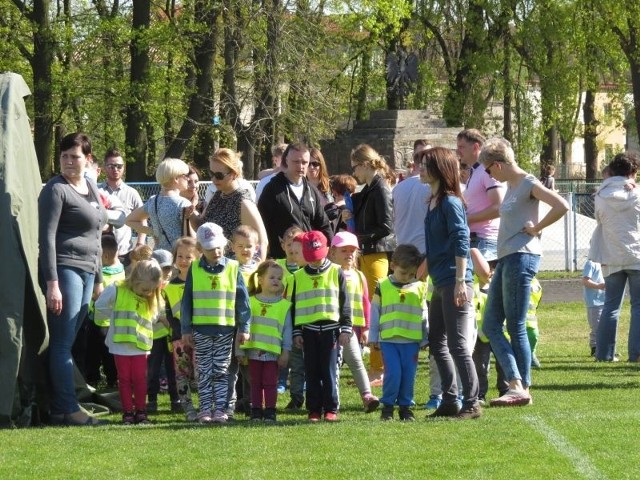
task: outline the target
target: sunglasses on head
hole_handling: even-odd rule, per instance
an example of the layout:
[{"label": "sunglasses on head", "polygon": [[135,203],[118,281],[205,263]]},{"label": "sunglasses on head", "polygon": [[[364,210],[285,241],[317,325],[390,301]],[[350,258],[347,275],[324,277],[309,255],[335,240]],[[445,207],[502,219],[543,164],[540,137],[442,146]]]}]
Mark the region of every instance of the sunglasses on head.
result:
[{"label": "sunglasses on head", "polygon": [[211,177],[214,179],[219,180],[219,181],[224,179],[227,176],[233,172],[225,172],[227,173],[220,172],[216,172],[210,171]]}]

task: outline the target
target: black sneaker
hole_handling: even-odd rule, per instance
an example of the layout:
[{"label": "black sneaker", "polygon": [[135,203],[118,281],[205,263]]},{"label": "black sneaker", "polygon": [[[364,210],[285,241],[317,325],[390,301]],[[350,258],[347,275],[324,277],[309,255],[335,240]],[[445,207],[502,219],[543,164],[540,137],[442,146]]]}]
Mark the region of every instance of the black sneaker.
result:
[{"label": "black sneaker", "polygon": [[389,421],[393,420],[394,408],[393,406],[384,405],[382,409],[381,410],[381,415],[380,417],[381,421]]},{"label": "black sneaker", "polygon": [[402,421],[408,421],[410,422],[415,421],[415,417],[413,412],[410,407],[406,406],[401,406],[399,409],[399,419]]},{"label": "black sneaker", "polygon": [[139,425],[147,425],[153,423],[148,419],[147,415],[147,411],[137,411],[135,415],[135,423]]},{"label": "black sneaker", "polygon": [[122,418],[123,424],[128,425],[133,425],[136,423],[135,420],[135,416],[133,412],[124,412]]},{"label": "black sneaker", "polygon": [[294,411],[300,410],[302,407],[302,402],[300,402],[294,399],[293,399],[285,406],[285,410]]},{"label": "black sneaker", "polygon": [[273,423],[277,421],[276,416],[276,409],[274,408],[266,408],[264,412],[264,421],[267,423]]},{"label": "black sneaker", "polygon": [[459,412],[459,413],[454,416],[454,418],[463,420],[470,419],[474,419],[479,418],[482,414],[482,409],[480,404],[468,407],[463,407]]},{"label": "black sneaker", "polygon": [[452,417],[457,415],[460,411],[460,406],[458,402],[451,403],[443,403],[436,409],[434,413],[427,416],[431,418],[444,417]]},{"label": "black sneaker", "polygon": [[263,410],[260,408],[253,408],[251,409],[251,413],[250,420],[253,421],[261,421],[263,418]]}]

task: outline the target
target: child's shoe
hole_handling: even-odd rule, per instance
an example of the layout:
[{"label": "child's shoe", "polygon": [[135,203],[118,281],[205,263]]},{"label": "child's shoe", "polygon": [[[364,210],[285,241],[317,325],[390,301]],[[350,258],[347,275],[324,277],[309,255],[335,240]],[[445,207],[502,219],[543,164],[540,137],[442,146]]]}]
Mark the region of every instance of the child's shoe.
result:
[{"label": "child's shoe", "polygon": [[314,412],[313,413],[309,413],[308,418],[308,420],[312,423],[317,423],[319,422],[321,417],[320,413]]},{"label": "child's shoe", "polygon": [[334,412],[326,412],[324,415],[324,420],[328,422],[337,422],[338,420],[338,414]]},{"label": "child's shoe", "polygon": [[264,412],[264,421],[267,423],[274,423],[277,421],[276,416],[276,409],[274,408],[266,408]]},{"label": "child's shoe", "polygon": [[146,412],[151,413],[157,413],[158,409],[158,407],[157,400],[149,400],[147,403],[147,408]]},{"label": "child's shoe", "polygon": [[192,408],[186,410],[185,413],[186,421],[189,422],[196,422],[198,419],[198,415],[196,411]]},{"label": "child's shoe", "polygon": [[285,406],[285,410],[292,411],[296,411],[301,409],[303,404],[294,399],[290,399],[292,400]]},{"label": "child's shoe", "polygon": [[531,367],[536,369],[541,368],[541,364],[539,360],[535,354],[532,354],[531,357]]},{"label": "child's shoe", "polygon": [[160,393],[167,393],[168,391],[168,381],[166,377],[162,377],[160,380]]},{"label": "child's shoe", "polygon": [[394,407],[391,405],[383,405],[383,407],[381,411],[381,415],[380,417],[381,421],[389,421],[393,420],[394,411]]},{"label": "child's shoe", "polygon": [[444,417],[451,417],[456,416],[459,412],[461,408],[460,402],[456,401],[452,403],[443,403],[436,409],[434,413],[427,416],[431,418]]},{"label": "child's shoe", "polygon": [[212,417],[210,412],[208,411],[201,411],[197,416],[197,421],[201,424],[209,424],[213,422]]},{"label": "child's shoe", "polygon": [[463,420],[468,419],[474,419],[479,418],[482,414],[482,409],[479,403],[475,405],[468,407],[463,407],[458,414],[454,416],[454,418]]},{"label": "child's shoe", "polygon": [[211,418],[213,423],[225,423],[227,422],[229,418],[227,414],[222,410],[220,410],[216,409],[213,414]]},{"label": "child's shoe", "polygon": [[147,412],[143,410],[144,411],[137,411],[135,415],[135,422],[136,424],[145,425],[151,424],[151,422],[148,418],[147,416]]},{"label": "child's shoe", "polygon": [[251,409],[251,413],[250,420],[253,421],[261,421],[263,418],[263,410],[260,408],[253,408]]},{"label": "child's shoe", "polygon": [[132,425],[136,423],[135,420],[135,416],[133,412],[124,412],[122,418],[123,424],[128,425]]},{"label": "child's shoe", "polygon": [[407,421],[411,422],[415,421],[415,417],[413,412],[410,407],[406,406],[400,406],[399,409],[399,419],[402,421]]},{"label": "child's shoe", "polygon": [[425,404],[424,408],[428,410],[437,410],[440,405],[442,402],[442,397],[439,395],[430,395],[429,401]]},{"label": "child's shoe", "polygon": [[378,398],[370,393],[366,393],[362,398],[365,412],[370,413],[374,412],[378,407],[380,403]]}]

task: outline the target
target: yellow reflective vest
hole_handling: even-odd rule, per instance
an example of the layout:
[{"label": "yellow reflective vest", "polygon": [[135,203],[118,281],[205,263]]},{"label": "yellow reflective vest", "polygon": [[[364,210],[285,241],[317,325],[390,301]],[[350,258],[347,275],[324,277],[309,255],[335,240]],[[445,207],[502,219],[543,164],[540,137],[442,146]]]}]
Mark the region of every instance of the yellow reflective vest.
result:
[{"label": "yellow reflective vest", "polygon": [[325,271],[317,275],[309,275],[303,268],[294,273],[295,289],[295,314],[294,322],[296,326],[308,324],[322,320],[339,321],[339,275],[340,267],[332,262]]},{"label": "yellow reflective vest", "polygon": [[165,298],[171,310],[171,312],[174,318],[179,320],[181,316],[181,307],[183,295],[184,293],[185,283],[168,283],[163,291]]},{"label": "yellow reflective vest", "polygon": [[529,305],[527,313],[526,324],[526,328],[530,328],[537,329],[538,327],[537,313],[537,308],[541,300],[542,296],[542,288],[540,283],[536,277],[533,277],[531,281],[531,291]]},{"label": "yellow reflective vest", "polygon": [[241,349],[256,349],[280,355],[282,348],[283,333],[287,312],[289,311],[291,304],[287,299],[282,299],[276,302],[262,302],[252,295],[250,302],[252,317],[250,328],[250,340],[241,345]]},{"label": "yellow reflective vest", "polygon": [[122,284],[117,284],[116,291],[116,298],[113,310],[113,341],[119,343],[133,343],[140,349],[144,351],[150,351],[153,344],[153,326],[152,321],[154,314],[149,309],[147,301],[135,294],[127,287]]},{"label": "yellow reflective vest", "polygon": [[365,281],[364,275],[358,270],[352,270],[349,274],[345,274],[346,283],[352,314],[352,325],[355,327],[365,327],[364,307],[363,296],[364,292],[363,285]]},{"label": "yellow reflective vest", "polygon": [[420,342],[422,338],[423,306],[426,301],[426,286],[424,282],[418,281],[399,287],[395,286],[387,277],[379,283],[381,308],[380,323],[380,340],[387,340],[395,337],[399,337]]},{"label": "yellow reflective vest", "polygon": [[283,281],[284,291],[286,292],[287,291],[287,287],[291,285],[293,281],[293,276],[295,272],[290,272],[288,268],[286,259],[278,259],[274,260],[283,268],[284,273],[283,277]]},{"label": "yellow reflective vest", "polygon": [[192,325],[202,325],[235,326],[235,303],[239,265],[237,261],[227,260],[224,270],[217,274],[209,273],[196,262],[192,262],[193,310]]},{"label": "yellow reflective vest", "polygon": [[[103,271],[103,284],[104,288],[105,288],[112,284],[117,282],[121,282],[125,280],[125,274],[124,269],[122,271],[114,274],[105,274]],[[97,326],[102,327],[108,327],[110,323],[110,318],[101,318],[95,317],[94,313],[94,322]],[[94,303],[95,301],[91,300],[89,308],[90,312],[95,312]]]}]

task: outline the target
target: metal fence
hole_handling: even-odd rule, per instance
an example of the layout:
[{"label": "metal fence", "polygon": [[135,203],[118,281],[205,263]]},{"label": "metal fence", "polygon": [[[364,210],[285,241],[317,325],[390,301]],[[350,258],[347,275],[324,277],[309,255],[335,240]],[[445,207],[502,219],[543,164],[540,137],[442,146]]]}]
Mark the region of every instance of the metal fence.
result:
[{"label": "metal fence", "polygon": [[[562,190],[560,194],[569,202],[570,210],[561,220],[544,230],[542,235],[543,255],[541,262],[541,270],[550,271],[573,271],[582,269],[587,257],[591,237],[596,224],[594,217],[594,198],[592,192],[601,183],[579,185],[576,181],[570,186],[583,192],[562,192],[568,185],[563,184],[557,187]],[[154,182],[130,182],[129,185],[138,190],[143,200],[147,199],[152,195],[159,193],[160,185]],[[200,198],[204,198],[208,186],[211,182],[201,181],[199,185]],[[256,182],[250,182],[255,186]],[[545,210],[541,207],[544,215]]]}]

